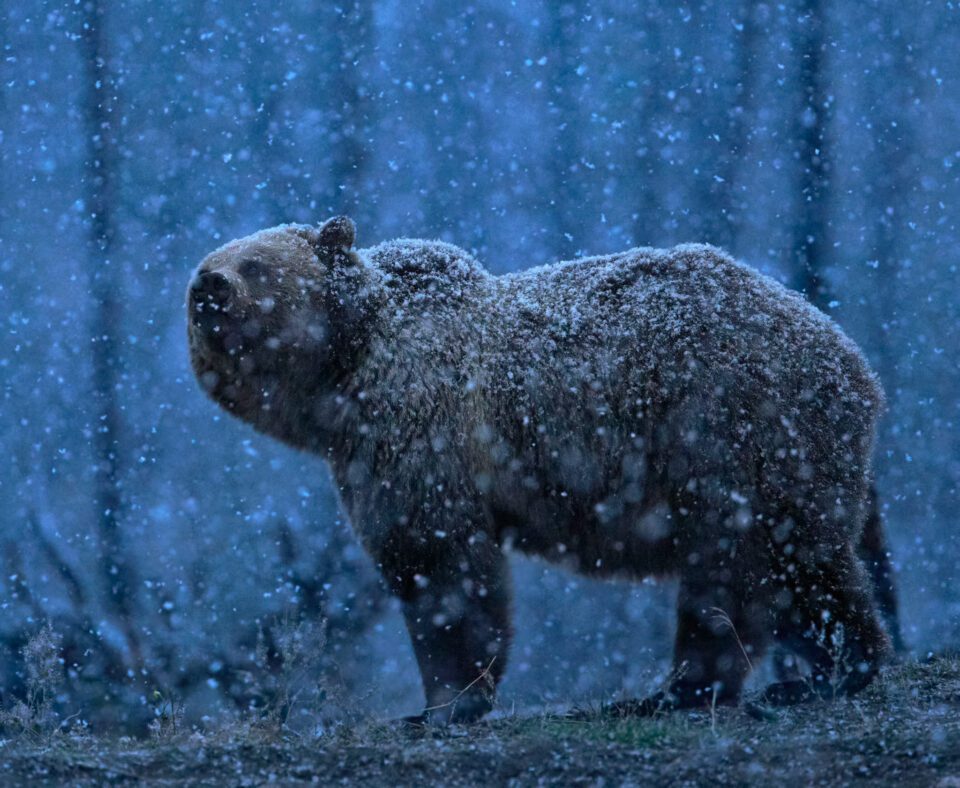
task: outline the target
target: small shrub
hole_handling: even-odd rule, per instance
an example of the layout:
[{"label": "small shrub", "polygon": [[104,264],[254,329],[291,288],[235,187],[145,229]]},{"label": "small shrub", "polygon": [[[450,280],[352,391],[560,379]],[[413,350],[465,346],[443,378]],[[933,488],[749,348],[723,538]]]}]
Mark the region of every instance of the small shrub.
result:
[{"label": "small shrub", "polygon": [[150,702],[153,708],[154,716],[148,726],[151,736],[158,741],[167,741],[173,738],[183,731],[184,704],[182,699],[170,693],[165,694],[155,689],[150,698]]},{"label": "small shrub", "polygon": [[253,655],[252,668],[243,677],[251,697],[247,715],[240,721],[251,733],[255,731],[270,736],[278,736],[291,731],[291,713],[296,709],[301,717],[318,718],[328,695],[321,679],[326,638],[326,622],[297,621],[290,614],[284,614],[260,629]]},{"label": "small shrub", "polygon": [[52,624],[48,623],[28,640],[21,651],[26,673],[26,698],[15,699],[11,707],[0,710],[0,728],[13,733],[49,733],[57,728],[58,718],[54,710],[54,702],[64,683],[65,673],[62,655],[62,636],[53,630]]}]

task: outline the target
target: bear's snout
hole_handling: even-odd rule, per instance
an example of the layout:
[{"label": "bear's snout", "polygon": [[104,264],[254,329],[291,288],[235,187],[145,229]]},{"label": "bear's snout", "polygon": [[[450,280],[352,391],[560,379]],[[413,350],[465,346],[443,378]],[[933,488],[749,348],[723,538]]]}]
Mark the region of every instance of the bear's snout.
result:
[{"label": "bear's snout", "polygon": [[214,311],[224,310],[229,304],[232,294],[232,289],[228,279],[224,274],[216,271],[203,271],[195,276],[190,285],[190,295],[194,308],[200,311],[210,308]]}]

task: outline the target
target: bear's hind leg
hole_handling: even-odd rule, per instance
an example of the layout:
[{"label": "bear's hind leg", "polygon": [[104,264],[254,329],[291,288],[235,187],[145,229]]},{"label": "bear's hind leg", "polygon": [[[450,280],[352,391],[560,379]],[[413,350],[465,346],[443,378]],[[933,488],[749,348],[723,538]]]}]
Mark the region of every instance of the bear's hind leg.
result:
[{"label": "bear's hind leg", "polygon": [[862,565],[849,545],[845,545],[826,562],[799,561],[795,566],[794,581],[789,590],[794,602],[783,612],[777,634],[778,639],[810,665],[811,675],[807,678],[777,682],[767,687],[761,701],[776,706],[790,705],[819,697],[824,698],[855,694],[871,682],[890,647],[888,638],[879,620]]},{"label": "bear's hind leg", "polygon": [[680,581],[673,677],[667,689],[643,700],[629,700],[610,705],[605,710],[616,716],[648,716],[662,711],[718,705],[734,705],[739,701],[744,681],[752,668],[762,657],[770,637],[771,626],[765,606],[757,602],[744,582],[746,575],[721,564],[712,569],[702,566],[693,567]]}]

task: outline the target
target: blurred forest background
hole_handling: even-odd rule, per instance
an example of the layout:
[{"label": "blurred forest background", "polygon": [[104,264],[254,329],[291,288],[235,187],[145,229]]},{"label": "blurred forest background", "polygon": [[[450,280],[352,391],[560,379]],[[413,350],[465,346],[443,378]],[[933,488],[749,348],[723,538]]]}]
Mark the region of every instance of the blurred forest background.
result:
[{"label": "blurred forest background", "polygon": [[[48,622],[60,637],[68,679],[56,700],[58,709],[98,724],[139,731],[156,711],[157,697],[182,697],[191,720],[261,703],[296,666],[311,725],[361,710],[384,716],[419,710],[419,682],[400,615],[338,514],[325,466],[231,421],[201,394],[188,367],[183,301],[189,273],[204,254],[227,240],[283,221],[316,222],[340,212],[357,220],[360,246],[399,236],[438,238],[464,246],[496,273],[581,255],[690,241],[709,241],[806,293],[866,349],[890,397],[878,442],[877,475],[901,591],[905,638],[916,653],[960,647],[960,428],[960,286],[957,215],[960,191],[960,19],[953,3],[714,0],[670,5],[647,0],[559,1],[285,2],[5,1],[0,26],[0,282],[2,414],[0,418],[0,683],[5,703],[25,692],[24,643]],[[643,692],[661,674],[671,649],[671,583],[600,584],[518,558],[517,640],[501,699],[507,707]]]}]

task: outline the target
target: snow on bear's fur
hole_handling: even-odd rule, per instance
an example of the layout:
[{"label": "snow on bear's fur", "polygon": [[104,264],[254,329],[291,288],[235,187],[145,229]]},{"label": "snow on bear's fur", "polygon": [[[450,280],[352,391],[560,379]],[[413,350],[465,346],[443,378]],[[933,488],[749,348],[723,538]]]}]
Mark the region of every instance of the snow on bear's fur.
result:
[{"label": "snow on bear's fur", "polygon": [[737,701],[748,670],[774,641],[794,651],[812,666],[812,680],[777,682],[764,695],[772,704],[860,689],[870,681],[887,646],[855,548],[862,527],[875,423],[883,392],[857,349],[832,321],[792,292],[708,245],[685,245],[666,250],[641,248],[493,277],[463,250],[445,243],[402,239],[355,251],[353,222],[341,216],[320,226],[283,225],[228,243],[205,258],[191,284],[189,336],[193,366],[203,387],[222,407],[266,433],[328,460],[348,519],[402,604],[424,683],[428,721],[470,721],[486,713],[508,658],[510,594],[505,545],[595,576],[676,575],[680,581],[674,679],[664,694],[616,706],[621,713]]}]

